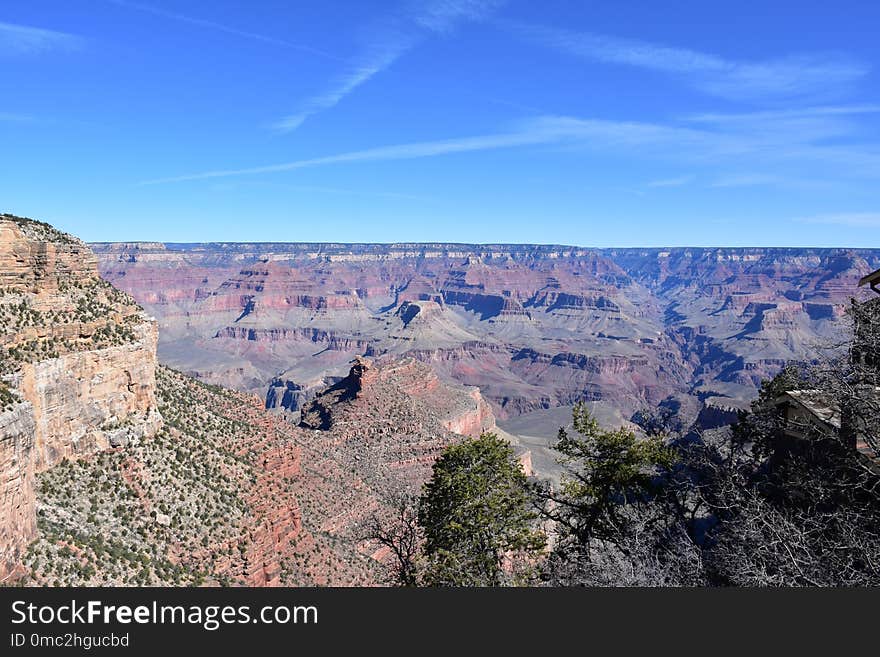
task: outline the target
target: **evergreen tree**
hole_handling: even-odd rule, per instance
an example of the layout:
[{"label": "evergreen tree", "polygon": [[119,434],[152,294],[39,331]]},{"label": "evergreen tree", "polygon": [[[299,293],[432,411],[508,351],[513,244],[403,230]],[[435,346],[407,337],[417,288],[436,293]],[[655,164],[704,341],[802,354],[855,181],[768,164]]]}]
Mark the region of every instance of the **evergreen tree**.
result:
[{"label": "evergreen tree", "polygon": [[528,577],[532,565],[545,545],[545,536],[533,526],[538,516],[534,511],[528,482],[508,443],[494,434],[489,433],[447,448],[434,464],[432,478],[426,486],[419,505],[419,521],[424,533],[424,583],[430,585],[473,586],[493,586],[519,583]]},{"label": "evergreen tree", "polygon": [[563,455],[561,462],[569,466],[569,475],[563,479],[560,494],[550,494],[551,507],[550,516],[559,523],[562,544],[574,543],[580,551],[588,554],[594,540],[622,543],[623,513],[628,505],[647,501],[658,489],[657,468],[669,468],[674,460],[674,452],[664,445],[662,436],[637,437],[634,432],[623,427],[610,430],[602,429],[584,404],[578,404],[573,411],[573,427],[576,435],[570,435],[564,428],[560,428],[555,448]]}]

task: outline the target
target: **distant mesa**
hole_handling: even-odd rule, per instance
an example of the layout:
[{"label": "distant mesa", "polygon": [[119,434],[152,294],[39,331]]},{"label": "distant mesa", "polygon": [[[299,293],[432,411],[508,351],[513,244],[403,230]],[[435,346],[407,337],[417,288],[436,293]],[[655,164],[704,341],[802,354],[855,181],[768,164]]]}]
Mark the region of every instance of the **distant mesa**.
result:
[{"label": "distant mesa", "polygon": [[[752,399],[761,380],[775,374],[783,362],[813,360],[817,343],[833,339],[860,276],[880,267],[880,249],[715,248],[600,249],[555,245],[277,243],[126,245],[94,244],[103,277],[130,293],[158,318],[161,328],[159,351],[162,361],[213,382],[260,394],[270,407],[297,413],[322,387],[348,376],[349,361],[357,355],[411,357],[429,364],[446,379],[478,387],[498,418],[509,418],[551,407],[602,398],[624,417],[669,398],[722,396],[738,403]],[[118,256],[136,252],[135,261]]]}]

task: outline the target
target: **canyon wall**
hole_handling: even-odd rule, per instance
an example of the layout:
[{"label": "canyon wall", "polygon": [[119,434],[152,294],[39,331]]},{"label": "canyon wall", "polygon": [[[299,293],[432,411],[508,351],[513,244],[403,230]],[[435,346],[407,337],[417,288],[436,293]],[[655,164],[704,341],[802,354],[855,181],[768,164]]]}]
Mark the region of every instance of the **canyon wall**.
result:
[{"label": "canyon wall", "polygon": [[33,476],[67,458],[76,458],[153,435],[163,423],[157,407],[155,382],[157,325],[127,296],[100,279],[94,254],[84,243],[43,223],[0,214],[0,388],[4,399],[0,415],[0,471],[2,486],[0,581],[16,575],[22,553],[35,533]]},{"label": "canyon wall", "polygon": [[219,243],[215,244],[94,244],[102,275],[143,302],[161,323],[159,354],[163,361],[204,380],[264,395],[268,407],[297,412],[325,386],[345,376],[351,359],[362,354],[373,358],[410,356],[428,364],[444,379],[479,387],[497,417],[503,419],[584,401],[608,407],[621,419],[673,397],[689,409],[710,400],[712,407],[737,406],[753,397],[759,384],[790,360],[810,361],[845,329],[844,311],[861,275],[880,267],[880,249],[675,248],[671,249],[598,249],[553,245]]},{"label": "canyon wall", "polygon": [[123,447],[133,440],[151,436],[161,425],[155,395],[155,379],[157,331],[155,323],[146,321],[136,327],[135,339],[131,343],[95,350],[71,352],[56,358],[23,365],[17,388],[22,397],[32,402],[35,425],[35,465],[39,472],[66,458],[74,458],[112,447]]},{"label": "canyon wall", "polygon": [[28,544],[36,534],[36,523],[34,489],[34,460],[33,455],[35,426],[32,408],[28,401],[15,404],[0,413],[0,585],[22,574],[22,556]]}]

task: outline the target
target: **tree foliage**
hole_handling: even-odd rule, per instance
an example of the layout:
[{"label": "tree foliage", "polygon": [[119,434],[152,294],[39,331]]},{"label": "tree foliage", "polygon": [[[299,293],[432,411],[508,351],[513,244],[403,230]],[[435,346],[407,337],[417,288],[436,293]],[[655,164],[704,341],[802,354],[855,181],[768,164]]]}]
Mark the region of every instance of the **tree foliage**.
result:
[{"label": "tree foliage", "polygon": [[634,432],[625,428],[609,430],[602,429],[583,403],[573,409],[573,427],[576,435],[570,435],[564,428],[560,429],[555,447],[562,455],[561,462],[569,466],[570,474],[563,480],[560,494],[550,494],[550,502],[557,510],[549,512],[550,517],[559,524],[562,541],[573,540],[583,550],[588,553],[594,540],[621,542],[622,515],[628,505],[647,501],[657,490],[657,468],[670,468],[675,456],[658,435],[639,439]]},{"label": "tree foliage", "polygon": [[494,434],[490,433],[447,448],[434,464],[432,477],[426,486],[420,501],[418,516],[425,537],[423,582],[430,585],[489,586],[515,583],[527,576],[530,562],[536,558],[544,546],[546,537],[534,527],[537,516],[533,508],[527,480],[508,443]]}]

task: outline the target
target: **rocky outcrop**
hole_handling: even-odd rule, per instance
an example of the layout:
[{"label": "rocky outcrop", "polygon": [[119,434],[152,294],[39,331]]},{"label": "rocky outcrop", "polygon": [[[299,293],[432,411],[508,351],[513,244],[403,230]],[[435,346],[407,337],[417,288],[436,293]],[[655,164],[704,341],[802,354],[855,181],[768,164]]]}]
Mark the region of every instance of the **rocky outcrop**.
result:
[{"label": "rocky outcrop", "polygon": [[33,454],[35,427],[32,405],[27,402],[20,402],[0,413],[0,585],[21,575],[23,571],[21,564],[23,554],[36,532],[36,525],[34,493],[34,463]]},{"label": "rocky outcrop", "polygon": [[322,377],[310,382],[300,383],[280,378],[273,379],[269,386],[264,406],[268,409],[280,409],[291,412],[297,412],[326,388],[338,382],[339,377]]},{"label": "rocky outcrop", "polygon": [[[475,436],[495,429],[495,419],[491,409],[480,393],[479,389],[443,382],[430,367],[412,358],[376,363],[366,358],[357,358],[352,365],[349,375],[324,391],[302,409],[300,426],[307,429],[328,430],[340,423],[344,425],[353,419],[354,409],[370,407],[371,412],[381,412],[384,407],[390,408],[399,406],[401,402],[412,405],[416,410],[408,414],[416,423],[406,425],[412,429],[428,432],[439,427],[448,432],[465,436]],[[374,429],[365,423],[364,429],[370,432]]]},{"label": "rocky outcrop", "polygon": [[483,398],[478,388],[473,388],[469,394],[474,403],[472,407],[465,407],[455,412],[453,416],[442,421],[443,427],[452,432],[466,436],[475,437],[485,432],[495,429],[495,418],[490,406]]},{"label": "rocky outcrop", "polygon": [[0,579],[13,575],[23,547],[33,538],[34,520],[32,473],[44,471],[66,458],[76,458],[152,436],[162,425],[155,394],[157,326],[131,298],[107,285],[98,276],[96,258],[83,242],[40,222],[4,215],[0,217],[0,349],[2,353],[2,385],[22,401],[0,415],[0,463],[4,502],[0,530],[3,534]]},{"label": "rocky outcrop", "polygon": [[698,415],[691,428],[699,431],[710,430],[729,425],[734,423],[739,419],[739,414],[747,409],[746,405],[733,400],[714,397],[710,397],[704,401]]},{"label": "rocky outcrop", "polygon": [[153,435],[162,423],[155,396],[156,326],[150,321],[138,326],[135,340],[127,344],[90,351],[71,352],[53,359],[23,364],[17,379],[19,393],[32,404],[35,423],[34,460],[38,471],[48,468],[64,458],[74,458],[112,447],[121,447],[134,440]]},{"label": "rocky outcrop", "polygon": [[71,285],[94,277],[97,270],[97,259],[88,246],[79,239],[61,232],[44,223],[3,213],[0,217],[0,289],[21,292],[53,292],[63,285]]}]

